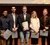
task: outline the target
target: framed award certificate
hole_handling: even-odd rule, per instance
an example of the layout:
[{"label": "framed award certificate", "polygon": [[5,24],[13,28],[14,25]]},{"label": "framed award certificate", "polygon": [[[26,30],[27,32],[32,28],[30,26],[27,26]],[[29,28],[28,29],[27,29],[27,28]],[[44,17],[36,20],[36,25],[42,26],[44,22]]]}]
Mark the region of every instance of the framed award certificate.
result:
[{"label": "framed award certificate", "polygon": [[48,31],[45,31],[45,32],[42,30],[40,30],[40,36],[46,36],[47,38],[48,34]]}]

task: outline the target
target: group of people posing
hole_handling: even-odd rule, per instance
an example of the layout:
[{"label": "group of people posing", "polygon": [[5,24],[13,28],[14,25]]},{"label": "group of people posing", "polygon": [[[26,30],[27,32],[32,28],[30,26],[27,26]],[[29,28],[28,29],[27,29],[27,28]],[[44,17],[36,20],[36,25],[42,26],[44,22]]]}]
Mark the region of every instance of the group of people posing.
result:
[{"label": "group of people posing", "polygon": [[[43,11],[43,16],[40,18],[39,19],[37,13],[34,9],[31,14],[31,15],[27,13],[27,8],[28,7],[24,6],[22,8],[23,13],[18,15],[17,13],[16,15],[16,7],[12,7],[11,9],[12,13],[10,14],[9,15],[7,10],[4,10],[3,12],[3,16],[0,17],[0,25],[1,37],[0,35],[3,45],[8,45],[9,42],[11,43],[9,45],[14,45],[12,44],[17,45],[18,45],[18,38],[20,38],[20,41],[21,45],[30,45],[28,43],[30,37],[31,39],[31,43],[34,45],[38,45],[38,38],[41,37],[42,39],[42,45],[45,45],[45,41],[47,38],[47,44],[50,45],[50,17],[48,15],[48,10],[45,8]],[[3,37],[4,34],[7,29],[11,31],[12,33],[12,34],[9,38],[8,40],[5,40]],[[48,36],[40,36],[40,31],[41,29],[43,32],[48,31]],[[31,34],[33,37],[34,35],[32,35],[33,32],[36,36],[38,33],[39,35],[38,36],[40,37],[37,38],[31,38]],[[13,36],[13,34],[14,34],[14,35]]]}]

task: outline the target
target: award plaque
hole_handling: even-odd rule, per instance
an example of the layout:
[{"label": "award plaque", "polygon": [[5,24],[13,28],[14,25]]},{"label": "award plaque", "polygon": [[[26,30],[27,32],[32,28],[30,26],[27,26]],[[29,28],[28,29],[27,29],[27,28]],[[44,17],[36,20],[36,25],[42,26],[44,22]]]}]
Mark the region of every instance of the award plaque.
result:
[{"label": "award plaque", "polygon": [[25,31],[29,29],[28,24],[28,22],[26,21],[22,23],[23,29]]},{"label": "award plaque", "polygon": [[39,38],[39,33],[36,34],[35,32],[31,32],[31,38]]},{"label": "award plaque", "polygon": [[4,39],[8,40],[7,39],[12,35],[12,32],[11,31],[7,29],[4,33],[3,35]]},{"label": "award plaque", "polygon": [[18,34],[17,31],[16,32],[12,32],[12,38],[18,38]]},{"label": "award plaque", "polygon": [[48,34],[48,31],[45,31],[45,32],[42,30],[40,30],[40,36],[46,36],[47,38]]}]

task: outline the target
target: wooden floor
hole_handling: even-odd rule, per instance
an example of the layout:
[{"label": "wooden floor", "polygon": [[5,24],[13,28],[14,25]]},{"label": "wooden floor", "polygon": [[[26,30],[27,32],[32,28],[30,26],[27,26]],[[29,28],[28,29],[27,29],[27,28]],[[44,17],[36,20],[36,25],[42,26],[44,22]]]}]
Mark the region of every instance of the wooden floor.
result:
[{"label": "wooden floor", "polygon": [[[41,40],[41,38],[39,38],[38,43],[38,45],[42,45]],[[18,45],[20,45],[20,39],[18,39]],[[31,45],[31,39],[29,39],[29,45]],[[1,43],[1,39],[0,41],[0,45],[3,45]],[[47,42],[44,43],[47,45]]]}]

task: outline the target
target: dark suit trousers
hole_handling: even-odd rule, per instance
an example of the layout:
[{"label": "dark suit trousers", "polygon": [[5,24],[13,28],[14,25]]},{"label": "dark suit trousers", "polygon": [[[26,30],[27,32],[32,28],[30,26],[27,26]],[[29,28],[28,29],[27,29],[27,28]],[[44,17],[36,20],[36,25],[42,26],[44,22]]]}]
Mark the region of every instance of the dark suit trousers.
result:
[{"label": "dark suit trousers", "polygon": [[48,45],[50,45],[50,31],[49,29],[48,36],[48,41],[47,39]]},{"label": "dark suit trousers", "polygon": [[46,38],[47,40],[47,44],[48,42],[48,37],[41,36],[43,37],[41,37],[42,39],[42,45],[45,45]]}]

